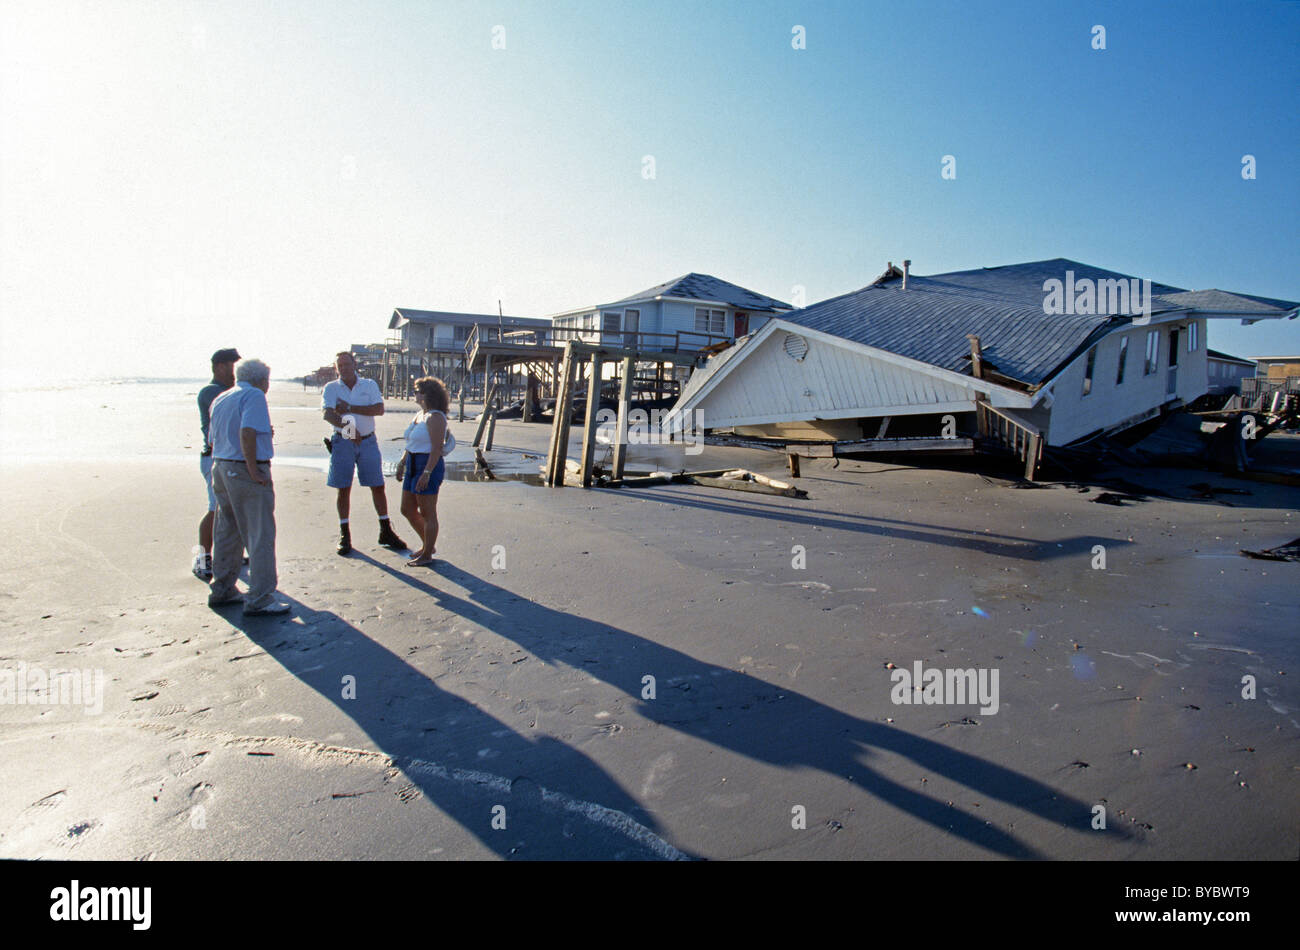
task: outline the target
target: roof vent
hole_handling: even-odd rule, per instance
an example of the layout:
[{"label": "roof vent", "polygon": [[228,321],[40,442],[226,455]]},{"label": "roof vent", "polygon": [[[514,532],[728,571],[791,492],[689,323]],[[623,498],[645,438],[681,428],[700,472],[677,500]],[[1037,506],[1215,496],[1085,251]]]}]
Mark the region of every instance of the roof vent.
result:
[{"label": "roof vent", "polygon": [[797,361],[802,361],[806,356],[809,348],[808,343],[804,338],[798,335],[787,333],[785,337],[783,346],[786,355]]},{"label": "roof vent", "polygon": [[903,260],[903,275],[902,290],[906,291],[911,261],[909,260]]}]

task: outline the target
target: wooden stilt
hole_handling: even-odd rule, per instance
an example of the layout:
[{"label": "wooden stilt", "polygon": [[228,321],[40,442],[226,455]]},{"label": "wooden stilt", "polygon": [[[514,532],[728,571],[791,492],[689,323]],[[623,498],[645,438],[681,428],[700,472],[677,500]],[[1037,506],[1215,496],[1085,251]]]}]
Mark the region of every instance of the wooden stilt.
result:
[{"label": "wooden stilt", "polygon": [[623,475],[627,452],[628,424],[634,363],[631,357],[623,358],[621,366],[622,375],[619,398],[618,413],[611,478],[621,479]]},{"label": "wooden stilt", "polygon": [[486,396],[483,410],[480,414],[475,436],[472,445],[477,448],[481,443],[496,392],[495,387],[491,387]]},{"label": "wooden stilt", "polygon": [[547,459],[546,485],[554,487],[563,487],[573,399],[573,380],[576,364],[573,342],[568,342],[565,347],[565,352],[557,379],[557,388],[551,436]]},{"label": "wooden stilt", "polygon": [[588,387],[584,427],[581,469],[581,483],[584,488],[590,487],[592,480],[596,442],[597,414],[599,409],[601,382],[602,357],[600,352],[593,352],[590,359],[590,379]]},{"label": "wooden stilt", "polygon": [[495,401],[486,410],[488,418],[485,450],[490,451],[492,450],[495,431],[497,408]]},{"label": "wooden stilt", "polygon": [[800,477],[800,463],[799,456],[791,452],[788,457],[789,469],[792,477],[796,478]]}]

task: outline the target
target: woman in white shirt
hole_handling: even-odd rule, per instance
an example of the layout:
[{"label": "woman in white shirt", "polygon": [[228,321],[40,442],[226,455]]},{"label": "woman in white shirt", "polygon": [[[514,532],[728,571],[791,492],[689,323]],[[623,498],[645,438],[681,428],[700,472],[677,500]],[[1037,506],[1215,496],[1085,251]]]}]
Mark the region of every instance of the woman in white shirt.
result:
[{"label": "woman in white shirt", "polygon": [[424,541],[420,550],[407,562],[408,566],[424,566],[432,563],[439,528],[436,508],[439,488],[444,479],[445,465],[442,452],[447,432],[448,391],[441,380],[431,376],[418,379],[414,384],[415,398],[421,410],[407,428],[405,434],[405,452],[397,467],[396,478],[403,483],[401,512]]}]

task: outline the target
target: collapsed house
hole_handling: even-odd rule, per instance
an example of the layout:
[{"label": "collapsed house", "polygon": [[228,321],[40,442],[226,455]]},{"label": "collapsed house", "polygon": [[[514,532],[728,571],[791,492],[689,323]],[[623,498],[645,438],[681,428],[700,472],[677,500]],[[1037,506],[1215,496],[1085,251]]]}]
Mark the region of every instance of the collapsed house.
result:
[{"label": "collapsed house", "polygon": [[691,376],[666,425],[670,431],[692,425],[757,439],[785,440],[793,455],[855,454],[874,451],[974,451],[978,444],[995,443],[1023,460],[1031,478],[1045,445],[1064,446],[1135,425],[1204,395],[1209,387],[1205,328],[1208,319],[1240,319],[1243,323],[1295,317],[1300,303],[1218,290],[1190,291],[1059,258],[921,277],[894,266],[860,290],[770,318],[761,328],[716,356]]}]

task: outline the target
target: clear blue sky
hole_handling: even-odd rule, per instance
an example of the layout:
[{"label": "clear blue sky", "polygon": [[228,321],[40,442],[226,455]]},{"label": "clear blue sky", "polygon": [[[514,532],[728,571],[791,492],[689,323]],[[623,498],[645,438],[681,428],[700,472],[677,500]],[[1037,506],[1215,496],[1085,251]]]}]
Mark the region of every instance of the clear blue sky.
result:
[{"label": "clear blue sky", "polygon": [[[1189,288],[1213,287],[1300,300],[1300,126],[1298,119],[1300,4],[1292,2],[1174,3],[356,3],[38,3],[4,4],[0,116],[7,137],[0,172],[0,300],[5,374],[30,369],[31,346],[58,341],[67,357],[59,369],[101,374],[200,375],[211,350],[229,344],[268,360],[278,376],[311,370],[348,343],[380,341],[394,306],[473,311],[535,316],[611,299],[695,270],[785,299],[802,284],[809,303],[862,286],[905,256],[921,274],[1062,256]],[[1211,325],[1210,345],[1245,355],[1300,351],[1300,320],[1280,325]],[[940,178],[942,156],[956,157],[956,180]],[[1257,179],[1242,180],[1244,154],[1256,156]],[[1106,50],[1092,49],[1093,25],[1106,27]],[[806,50],[792,49],[793,26],[806,28]],[[504,26],[505,49],[492,48],[495,26]],[[655,178],[642,177],[645,155],[654,156]]]}]

